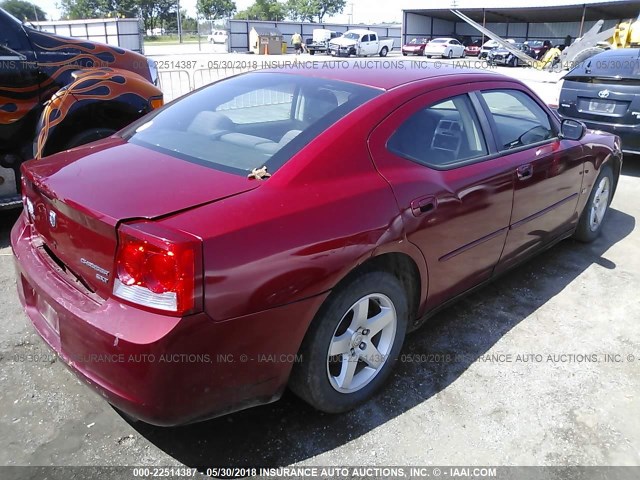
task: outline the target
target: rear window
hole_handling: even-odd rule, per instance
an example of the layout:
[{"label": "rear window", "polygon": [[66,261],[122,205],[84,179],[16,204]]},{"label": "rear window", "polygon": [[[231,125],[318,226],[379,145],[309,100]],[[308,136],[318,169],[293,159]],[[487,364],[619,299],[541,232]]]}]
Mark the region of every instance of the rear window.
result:
[{"label": "rear window", "polygon": [[606,52],[594,56],[586,60],[577,66],[564,77],[567,80],[590,83],[598,83],[602,80],[609,80],[624,79],[640,81],[640,49],[630,49],[630,51],[612,52]]},{"label": "rear window", "polygon": [[254,72],[220,81],[183,98],[138,121],[125,131],[123,137],[129,141],[185,160],[237,174],[245,175],[255,168],[267,167],[269,173],[273,173],[309,142],[341,118],[368,100],[378,95],[380,90],[338,81],[326,80],[283,73]]}]

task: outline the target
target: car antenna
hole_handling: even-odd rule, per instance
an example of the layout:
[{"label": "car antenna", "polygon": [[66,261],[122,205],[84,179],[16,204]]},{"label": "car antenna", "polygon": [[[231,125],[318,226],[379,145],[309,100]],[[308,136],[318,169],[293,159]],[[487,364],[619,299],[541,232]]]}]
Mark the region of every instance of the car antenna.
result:
[{"label": "car antenna", "polygon": [[252,179],[263,180],[267,178],[271,177],[271,174],[267,172],[267,168],[268,167],[264,166],[260,168],[254,168],[248,176],[248,179]]}]

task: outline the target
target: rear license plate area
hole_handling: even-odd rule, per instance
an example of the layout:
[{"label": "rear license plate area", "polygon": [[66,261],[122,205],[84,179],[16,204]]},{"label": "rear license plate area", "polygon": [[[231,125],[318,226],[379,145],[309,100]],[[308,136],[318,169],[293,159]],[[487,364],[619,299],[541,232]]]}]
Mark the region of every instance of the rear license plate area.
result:
[{"label": "rear license plate area", "polygon": [[616,105],[615,103],[611,102],[594,100],[590,100],[588,105],[588,109],[590,112],[605,113],[614,113]]},{"label": "rear license plate area", "polygon": [[59,335],[59,319],[58,314],[49,303],[45,300],[39,295],[37,295],[36,302],[36,307],[38,311],[41,315],[47,324]]}]

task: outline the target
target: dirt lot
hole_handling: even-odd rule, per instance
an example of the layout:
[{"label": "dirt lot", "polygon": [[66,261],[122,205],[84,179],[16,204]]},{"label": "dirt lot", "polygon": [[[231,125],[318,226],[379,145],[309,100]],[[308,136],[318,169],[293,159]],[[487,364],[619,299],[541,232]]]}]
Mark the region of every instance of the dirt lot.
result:
[{"label": "dirt lot", "polygon": [[640,157],[628,157],[603,236],[590,246],[566,241],[441,314],[407,339],[402,360],[387,388],[366,405],[349,414],[333,416],[317,413],[288,393],[280,402],[196,425],[170,429],[128,423],[104,401],[84,386],[50,353],[31,328],[18,303],[8,236],[15,214],[0,213],[0,380],[0,465],[257,465],[284,466],[296,463],[319,465],[568,465],[640,465],[640,303],[637,296],[640,283],[640,230],[635,222],[640,215]]}]

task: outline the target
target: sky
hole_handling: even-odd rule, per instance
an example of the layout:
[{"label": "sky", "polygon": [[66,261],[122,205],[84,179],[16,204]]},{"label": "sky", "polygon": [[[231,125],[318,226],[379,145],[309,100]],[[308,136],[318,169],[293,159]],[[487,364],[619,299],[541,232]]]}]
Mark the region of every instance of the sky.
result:
[{"label": "sky", "polygon": [[[402,18],[402,9],[423,8],[433,8],[433,2],[426,0],[401,0],[397,2],[386,0],[347,0],[347,6],[343,14],[324,20],[339,23],[348,23],[348,13],[353,12],[353,23],[362,23],[401,22]],[[510,0],[509,5],[513,7],[535,6],[574,5],[585,3],[595,3],[591,0]],[[505,1],[485,0],[456,0],[457,8],[478,8],[505,7]],[[35,3],[41,7],[48,15],[50,19],[58,20],[61,14],[57,7],[58,0],[36,0]],[[196,11],[195,6],[197,0],[180,0],[181,8],[186,8],[191,16],[195,16]],[[243,10],[252,4],[255,0],[236,0],[237,10]],[[438,2],[438,6],[446,6],[447,0]],[[608,0],[598,0],[599,3]],[[394,8],[389,5],[399,5]]]}]

